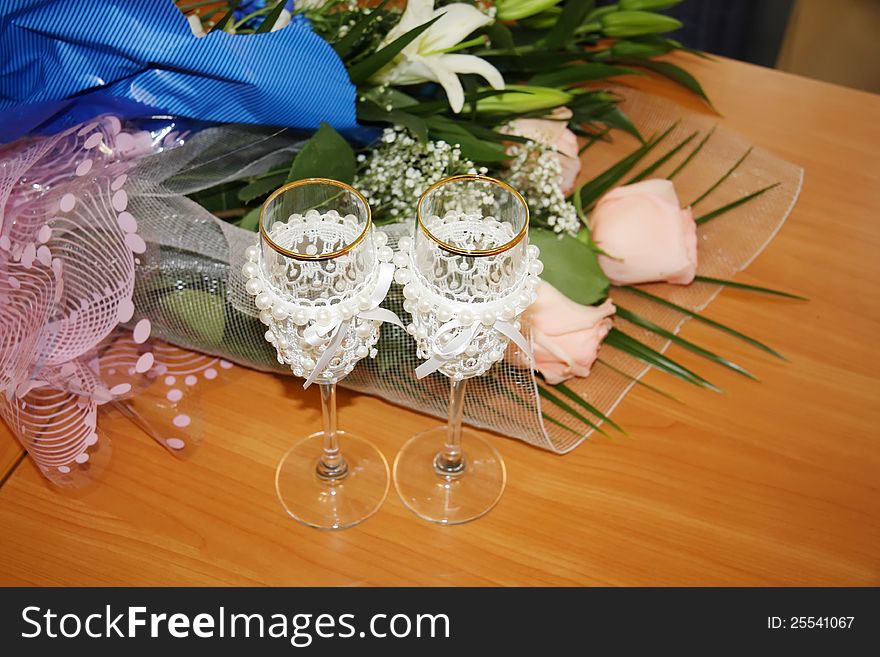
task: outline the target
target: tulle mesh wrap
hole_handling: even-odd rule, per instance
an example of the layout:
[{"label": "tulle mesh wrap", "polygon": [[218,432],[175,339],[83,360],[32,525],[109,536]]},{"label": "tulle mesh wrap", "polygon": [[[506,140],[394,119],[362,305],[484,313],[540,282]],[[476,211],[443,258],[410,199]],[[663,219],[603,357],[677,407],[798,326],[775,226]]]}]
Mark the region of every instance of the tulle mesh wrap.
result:
[{"label": "tulle mesh wrap", "polygon": [[[290,374],[289,368],[278,364],[273,348],[264,340],[265,327],[261,324],[241,271],[246,247],[257,242],[257,235],[217,219],[185,195],[241,176],[260,173],[291,158],[306,137],[299,133],[252,127],[232,126],[206,129],[188,138],[182,146],[142,158],[125,181],[129,211],[138,221],[138,231],[152,254],[137,265],[133,296],[138,315],[151,319],[153,334],[179,346],[222,357],[253,368]],[[758,198],[699,228],[699,274],[728,279],[749,265],[781,227],[799,194],[803,170],[756,147],[740,167],[699,206],[703,213],[777,181],[779,185]],[[561,454],[571,450],[592,432],[552,404],[541,404],[534,373],[515,364],[522,359],[509,358],[495,365],[484,375],[469,381],[464,411],[465,421]],[[437,417],[446,416],[449,380],[437,372],[419,382],[413,372],[420,363],[411,337],[394,325],[384,324],[381,331],[376,359],[364,359],[340,384]],[[590,377],[569,381],[571,387],[604,413],[610,413],[647,368],[630,357],[605,346]],[[674,179],[682,203],[688,203],[709,188],[751,145],[741,137],[718,128],[697,157]],[[665,141],[670,146],[697,130],[703,135],[713,126],[713,117],[685,113],[678,106],[622,88],[623,108],[646,136],[680,122]],[[670,330],[678,331],[686,316],[614,288],[610,296],[629,309]],[[656,285],[651,291],[695,311],[704,308],[720,290],[716,285],[696,284],[690,286]],[[596,175],[637,145],[636,141],[615,132],[615,143],[594,145],[583,156],[587,175]],[[616,318],[615,325],[656,348],[665,348],[667,341]],[[406,320],[400,286],[395,284],[383,305]],[[413,234],[414,216],[405,223],[385,227],[392,248],[401,235]],[[673,169],[690,150],[685,148],[655,173],[661,177]],[[542,413],[573,428],[572,432],[544,419]]]}]

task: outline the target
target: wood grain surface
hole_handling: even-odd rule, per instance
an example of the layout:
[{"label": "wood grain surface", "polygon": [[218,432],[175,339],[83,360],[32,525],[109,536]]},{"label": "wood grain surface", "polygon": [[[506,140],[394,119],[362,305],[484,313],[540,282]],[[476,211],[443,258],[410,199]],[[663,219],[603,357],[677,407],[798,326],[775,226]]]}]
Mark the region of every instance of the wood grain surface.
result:
[{"label": "wood grain surface", "polygon": [[[200,404],[207,421],[204,442],[188,462],[175,460],[126,420],[108,415],[100,420],[113,438],[112,462],[99,485],[72,494],[51,489],[27,458],[15,467],[20,454],[5,428],[0,433],[0,466],[11,471],[0,492],[0,584],[71,585],[880,585],[880,362],[876,346],[880,330],[880,97],[730,61],[707,62],[684,54],[675,58],[697,76],[723,115],[719,123],[806,169],[805,185],[796,208],[778,237],[738,280],[803,292],[811,302],[795,303],[726,290],[710,307],[709,315],[780,347],[791,361],[779,362],[699,324],[687,323],[682,335],[729,355],[762,379],[756,384],[720,368],[712,368],[713,381],[726,389],[724,396],[701,391],[655,372],[647,376],[685,402],[677,405],[636,389],[615,412],[614,418],[629,430],[628,437],[592,438],[568,456],[555,456],[499,436],[486,434],[508,462],[508,489],[491,514],[465,526],[441,527],[422,522],[405,510],[393,491],[378,514],[357,528],[331,534],[302,527],[284,514],[273,494],[274,467],[293,439],[320,428],[318,391],[302,392],[298,381],[239,369],[202,395]],[[372,438],[390,460],[408,436],[437,422],[371,397],[340,391],[340,426]],[[668,96],[690,109],[708,110],[666,82],[639,80],[638,87]],[[673,346],[671,353],[685,365],[707,367],[698,358]]]}]

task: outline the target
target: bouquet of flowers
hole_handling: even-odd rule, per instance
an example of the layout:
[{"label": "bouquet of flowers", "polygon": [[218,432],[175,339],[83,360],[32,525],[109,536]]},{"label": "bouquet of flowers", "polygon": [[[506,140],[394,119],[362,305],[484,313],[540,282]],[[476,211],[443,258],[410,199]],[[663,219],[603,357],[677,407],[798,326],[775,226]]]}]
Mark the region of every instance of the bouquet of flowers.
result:
[{"label": "bouquet of flowers", "polygon": [[[737,285],[726,278],[746,265],[783,221],[799,189],[800,172],[695,118],[680,121],[669,111],[607,80],[642,74],[662,75],[706,98],[696,79],[661,56],[683,47],[664,35],[680,25],[660,12],[676,0],[625,0],[603,7],[577,0],[355,2],[334,0],[219,2],[77,3],[78,24],[48,13],[40,2],[17,0],[2,29],[26,45],[16,55],[19,73],[4,80],[0,140],[15,141],[4,149],[4,161],[17,162],[4,176],[0,238],[0,286],[25,303],[15,271],[48,261],[47,290],[63,281],[65,254],[55,240],[53,222],[68,221],[77,236],[104,217],[102,240],[83,240],[82,253],[105,255],[108,244],[125,244],[123,283],[102,297],[100,269],[90,296],[108,318],[71,352],[45,360],[46,343],[59,340],[58,320],[83,311],[59,298],[27,325],[43,328],[34,344],[8,341],[1,356],[9,363],[3,414],[28,447],[34,443],[21,413],[41,390],[61,390],[90,404],[81,452],[93,448],[94,408],[111,400],[124,402],[158,378],[157,362],[143,362],[144,347],[126,346],[133,384],[112,383],[100,357],[120,353],[119,327],[147,317],[155,337],[261,369],[280,369],[239,270],[266,196],[285,182],[319,176],[351,183],[368,197],[376,220],[387,225],[392,244],[412,229],[416,199],[432,183],[455,173],[481,173],[505,180],[524,194],[532,214],[530,241],[541,246],[544,268],[537,302],[527,314],[538,377],[514,348],[480,383],[464,412],[469,421],[562,453],[595,430],[620,429],[606,416],[648,365],[708,389],[712,383],[662,353],[669,341],[747,376],[742,367],[676,335],[682,318],[697,318],[772,354],[773,349],[698,313],[720,286]],[[402,330],[385,327],[378,359],[363,363],[342,383],[439,416],[445,414],[445,386],[433,377],[416,381],[414,348]],[[33,86],[21,65],[51,53],[78,64],[47,72],[44,84]],[[70,196],[89,199],[91,211],[72,221]],[[115,19],[138,26],[132,35],[103,20],[112,4]],[[717,217],[743,218],[740,229],[715,229]],[[397,312],[406,304],[397,288],[386,301]],[[702,252],[697,276],[698,243],[712,238],[705,258]],[[41,219],[21,228],[22,209]],[[582,158],[596,165],[590,176],[581,171]],[[675,287],[701,290],[683,299]],[[657,289],[633,286],[659,282],[671,284]],[[695,196],[682,209],[682,189]],[[6,318],[21,333],[22,318]],[[715,209],[694,211],[708,199]]]}]

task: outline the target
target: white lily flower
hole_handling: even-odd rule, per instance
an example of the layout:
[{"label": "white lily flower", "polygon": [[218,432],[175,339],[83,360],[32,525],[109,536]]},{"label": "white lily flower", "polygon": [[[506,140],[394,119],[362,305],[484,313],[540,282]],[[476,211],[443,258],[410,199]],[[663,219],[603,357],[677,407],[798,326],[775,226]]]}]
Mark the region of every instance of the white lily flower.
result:
[{"label": "white lily flower", "polygon": [[388,34],[380,47],[385,46],[412,29],[440,15],[440,18],[412,42],[390,63],[373,76],[373,81],[401,85],[412,84],[427,81],[438,82],[444,89],[451,107],[456,114],[462,110],[464,103],[464,91],[456,74],[471,73],[481,75],[495,90],[503,90],[505,86],[503,77],[497,69],[485,60],[473,55],[453,54],[442,52],[455,46],[476,29],[492,22],[492,18],[484,14],[473,6],[461,3],[454,3],[434,10],[434,0],[408,0],[406,8],[398,24]]}]

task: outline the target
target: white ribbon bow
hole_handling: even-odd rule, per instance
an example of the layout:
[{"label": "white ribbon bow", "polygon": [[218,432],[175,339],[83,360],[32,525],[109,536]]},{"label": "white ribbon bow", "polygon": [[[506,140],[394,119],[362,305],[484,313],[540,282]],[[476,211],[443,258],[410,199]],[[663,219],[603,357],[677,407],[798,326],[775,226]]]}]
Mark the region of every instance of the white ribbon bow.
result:
[{"label": "white ribbon bow", "polygon": [[[482,325],[478,319],[468,326],[463,325],[458,319],[454,319],[441,326],[438,332],[434,337],[431,345],[432,357],[417,367],[415,371],[418,379],[422,379],[441,368],[444,364],[465,352],[475,338]],[[527,357],[530,363],[534,368],[534,360],[530,346],[526,339],[511,322],[496,320],[492,326],[487,328],[494,328],[514,342],[523,352]],[[444,345],[440,346],[439,341],[440,337],[459,328],[465,329]]]},{"label": "white ribbon bow", "polygon": [[403,324],[392,311],[378,307],[386,296],[392,283],[395,269],[393,263],[380,263],[376,286],[370,296],[371,304],[369,308],[358,312],[348,319],[337,319],[326,325],[313,324],[305,329],[303,335],[306,342],[313,347],[317,347],[330,335],[331,341],[302,386],[307,389],[324,370],[337,352],[343,340],[352,321],[356,318],[389,322],[403,328]]}]

